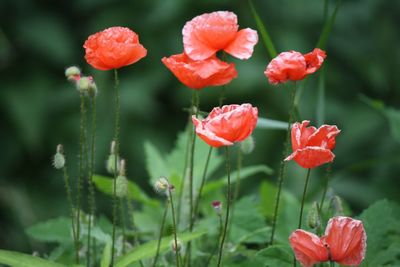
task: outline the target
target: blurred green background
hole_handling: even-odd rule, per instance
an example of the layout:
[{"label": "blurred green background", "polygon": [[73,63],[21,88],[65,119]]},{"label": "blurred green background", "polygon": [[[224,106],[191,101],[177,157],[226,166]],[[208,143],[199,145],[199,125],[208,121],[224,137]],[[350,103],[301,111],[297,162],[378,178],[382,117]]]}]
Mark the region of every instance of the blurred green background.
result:
[{"label": "blurred green background", "polygon": [[[162,64],[160,58],[182,52],[181,30],[186,21],[202,13],[228,9],[238,14],[240,28],[256,28],[247,1],[204,0],[200,1],[171,0],[131,1],[93,0],[71,1],[29,0],[1,0],[0,5],[0,126],[0,248],[30,252],[38,246],[26,236],[23,229],[37,222],[68,213],[61,173],[52,168],[51,159],[59,142],[64,145],[71,173],[76,173],[79,133],[79,94],[64,77],[64,68],[71,65],[79,65],[85,74],[93,76],[99,88],[98,105],[97,173],[105,174],[104,165],[113,131],[112,72],[97,71],[85,62],[82,45],[90,34],[116,25],[129,27],[139,34],[141,42],[148,50],[148,56],[135,64],[120,70],[122,102],[122,155],[127,159],[128,176],[148,192],[152,191],[144,165],[144,141],[149,140],[167,153],[173,146],[177,133],[185,128],[187,114],[182,110],[190,104],[191,91],[183,86]],[[399,27],[400,1],[355,0],[342,2],[327,48],[328,57],[325,66],[326,82],[325,123],[338,125],[342,132],[337,141],[336,156],[331,184],[333,190],[347,201],[356,215],[375,200],[385,198],[400,201],[399,187],[400,157],[400,92],[397,86],[400,67],[400,36]],[[254,0],[255,5],[273,40],[278,51],[296,50],[305,53],[313,50],[323,26],[323,0],[288,0],[276,1]],[[227,103],[249,102],[258,107],[261,117],[285,121],[288,117],[288,91],[284,86],[270,86],[263,72],[270,59],[263,45],[260,41],[251,60],[241,61],[228,57],[228,61],[236,62],[239,75],[226,89]],[[277,170],[279,164],[285,132],[277,130],[255,129],[256,150],[245,159],[245,163],[267,164]],[[318,73],[306,82],[300,102],[301,119],[310,119],[315,126],[318,94]],[[289,174],[284,186],[299,196],[303,186],[305,171],[290,162]],[[201,93],[201,109],[207,111],[218,104],[219,88],[206,88]],[[324,171],[323,167],[313,172],[310,195],[319,191]],[[246,183],[246,193],[257,192],[261,176]],[[104,197],[101,211],[109,215],[110,205]],[[335,4],[333,0],[329,6],[331,12]]]}]

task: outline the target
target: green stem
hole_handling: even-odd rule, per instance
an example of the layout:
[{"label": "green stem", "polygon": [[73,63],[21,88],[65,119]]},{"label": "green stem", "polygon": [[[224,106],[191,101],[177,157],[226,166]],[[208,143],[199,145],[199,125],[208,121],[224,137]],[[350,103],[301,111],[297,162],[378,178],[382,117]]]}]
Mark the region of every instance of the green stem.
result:
[{"label": "green stem", "polygon": [[310,177],[311,170],[310,167],[307,171],[306,179],[303,192],[301,205],[300,212],[298,227],[298,229],[301,229],[302,224],[302,220],[304,205],[305,202],[307,189]]},{"label": "green stem", "polygon": [[[128,210],[128,216],[131,220],[131,225],[132,229],[134,232],[133,241],[134,246],[136,247],[140,245],[138,237],[138,231],[136,227],[134,216],[134,211],[132,203],[129,198],[130,197],[125,197]],[[139,263],[141,267],[144,267],[142,260],[139,260]]]},{"label": "green stem", "polygon": [[155,267],[158,259],[160,249],[161,241],[163,235],[166,218],[168,211],[168,209],[169,203],[167,203],[165,208],[164,211],[161,223],[161,225],[158,239],[157,246],[156,254],[153,262],[152,267]]},{"label": "green stem", "polygon": [[79,263],[79,241],[77,237],[76,232],[74,214],[74,208],[72,200],[72,196],[68,173],[66,165],[65,167],[64,165],[63,172],[65,187],[67,195],[67,200],[69,204],[70,207],[71,223],[73,237],[75,249],[75,261]]},{"label": "green stem", "polygon": [[126,237],[126,224],[125,211],[123,203],[123,198],[120,198],[119,201],[119,209],[121,214],[122,232],[122,255],[124,255],[126,251],[126,245],[125,247]]},{"label": "green stem", "polygon": [[117,220],[117,204],[116,187],[116,179],[118,174],[118,170],[117,165],[118,167],[119,144],[120,119],[120,105],[119,84],[118,73],[116,69],[114,69],[114,81],[115,81],[114,85],[115,115],[115,126],[114,130],[115,152],[114,175],[113,199],[113,220],[112,241],[112,245],[111,262],[110,267],[114,266],[115,243],[115,236]]},{"label": "green stem", "polygon": [[325,179],[324,188],[320,203],[318,212],[321,217],[321,215],[322,211],[326,195],[329,182],[329,179],[332,172],[332,163],[329,163],[326,169],[325,175]]},{"label": "green stem", "polygon": [[230,153],[228,145],[225,149],[226,162],[227,180],[228,184],[227,185],[227,198],[226,200],[227,204],[225,221],[223,234],[222,234],[219,252],[217,267],[221,266],[222,255],[223,253],[223,248],[226,237],[226,236],[229,220],[230,203],[231,197],[231,190],[230,171]]},{"label": "green stem", "polygon": [[96,99],[94,95],[91,98],[92,115],[91,138],[91,157],[89,169],[88,182],[88,186],[89,194],[88,198],[89,206],[89,216],[88,227],[87,250],[87,266],[90,267],[91,251],[91,232],[92,220],[95,214],[95,193],[93,183],[93,177],[95,162],[95,150],[96,128]]},{"label": "green stem", "polygon": [[[270,245],[272,245],[274,241],[274,236],[276,228],[277,220],[279,209],[280,197],[283,183],[286,170],[286,163],[283,159],[280,164],[280,169],[278,179],[278,189],[277,194],[275,200],[275,205],[272,223],[272,226],[270,240]],[[289,150],[289,142],[291,134],[290,131],[291,124],[293,120],[294,112],[294,102],[296,94],[296,82],[294,82],[294,87],[291,94],[290,101],[289,118],[287,132],[285,141],[284,145],[283,156],[284,159],[287,155]]]},{"label": "green stem", "polygon": [[[84,161],[85,139],[85,118],[86,114],[85,101],[85,97],[83,93],[81,93],[80,96],[80,140],[79,144],[80,148],[79,153],[79,171],[77,187],[77,205],[76,228],[76,234],[78,246],[78,251],[80,250],[80,246],[79,242],[80,236],[80,218],[81,204],[82,182],[84,178]],[[76,260],[76,263],[79,264],[79,256]]]},{"label": "green stem", "polygon": [[242,164],[243,157],[242,156],[242,151],[239,146],[238,148],[237,161],[237,174],[236,181],[233,198],[231,211],[230,226],[228,230],[228,240],[230,235],[231,226],[234,220],[235,208],[235,204],[237,199],[239,195],[240,189],[240,182],[241,180],[240,175]]},{"label": "green stem", "polygon": [[[207,172],[209,163],[211,156],[213,148],[214,147],[210,146],[206,161],[204,169],[200,187],[199,190],[198,195],[195,202],[194,211],[192,223],[194,224],[196,219],[200,201],[201,196],[202,192],[205,182],[207,176]],[[191,227],[193,228],[193,224]]]},{"label": "green stem", "polygon": [[334,261],[330,261],[330,267],[335,267],[335,262]]},{"label": "green stem", "polygon": [[174,241],[176,250],[175,252],[176,266],[178,267],[180,266],[178,245],[177,234],[177,227],[176,223],[175,212],[172,195],[171,193],[171,189],[168,189],[169,194],[169,198],[171,207],[172,217],[173,223]]},{"label": "green stem", "polygon": [[206,267],[208,267],[214,255],[218,252],[219,244],[221,240],[223,231],[223,223],[221,214],[218,214],[219,220],[219,234],[215,248],[213,251],[210,255],[207,261]]}]

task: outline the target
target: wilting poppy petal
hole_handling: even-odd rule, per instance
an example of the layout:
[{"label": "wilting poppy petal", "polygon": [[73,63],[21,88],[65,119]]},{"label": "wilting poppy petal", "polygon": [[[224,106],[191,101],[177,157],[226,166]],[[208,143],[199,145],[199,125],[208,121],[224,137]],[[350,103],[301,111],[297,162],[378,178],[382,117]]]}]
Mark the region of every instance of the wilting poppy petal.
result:
[{"label": "wilting poppy petal", "polygon": [[123,27],[112,27],[92,35],[85,41],[83,46],[85,49],[85,58],[87,62],[95,68],[101,70],[117,69],[134,63],[147,55],[147,51],[139,42],[138,35],[130,29]]},{"label": "wilting poppy petal", "polygon": [[[247,29],[244,32],[238,31],[237,17],[233,12],[223,11],[216,11],[218,12],[206,13],[196,17],[186,23],[182,31],[184,48],[185,53],[193,60],[203,60],[215,55],[216,51],[224,50],[234,56],[243,59],[248,58],[252,55],[253,46],[257,43],[258,37],[255,31]],[[245,42],[241,45],[237,42]]]},{"label": "wilting poppy petal", "polygon": [[326,56],[325,51],[318,49],[314,49],[314,51],[305,55],[295,51],[283,52],[273,59],[271,61],[268,65],[264,73],[268,79],[271,84],[276,84],[285,82],[289,80],[294,81],[302,80],[309,74],[313,73],[320,68]]},{"label": "wilting poppy petal", "polygon": [[213,109],[207,118],[201,120],[193,116],[192,119],[196,129],[198,136],[211,146],[216,147],[232,145],[236,142],[242,141],[250,135],[256,126],[258,116],[258,112],[257,108],[253,107],[249,104],[243,104],[241,105],[226,105],[221,108],[217,107]]},{"label": "wilting poppy petal", "polygon": [[298,164],[304,168],[313,168],[319,166],[328,162],[332,162],[335,156],[331,151],[335,146],[335,138],[341,132],[336,126],[324,125],[317,129],[314,127],[308,127],[309,121],[304,120],[301,124],[297,122],[292,125],[291,134],[292,145],[293,153],[284,160],[287,161],[294,159]]},{"label": "wilting poppy petal", "polygon": [[353,219],[349,217],[338,216],[330,219],[325,230],[325,236],[323,240],[328,246],[331,260],[335,261],[342,265],[357,266],[361,264],[365,256],[366,248],[366,233],[364,229],[363,224],[361,221]]},{"label": "wilting poppy petal", "polygon": [[239,30],[235,38],[224,50],[225,51],[231,55],[239,59],[248,59],[252,56],[254,47],[257,43],[258,41],[258,37],[257,32],[249,28],[245,29]]},{"label": "wilting poppy petal", "polygon": [[227,63],[218,59],[215,56],[206,60],[196,61],[192,60],[183,53],[182,54],[174,55],[167,58],[165,56],[162,60],[165,66],[184,84],[190,88],[195,89],[201,89],[210,86],[219,86],[227,84],[233,79],[237,77],[237,72],[233,63]]},{"label": "wilting poppy petal", "polygon": [[328,260],[328,252],[326,248],[317,235],[298,229],[291,234],[289,238],[290,244],[295,254],[296,259],[305,267],[310,267],[319,262],[323,262]]}]

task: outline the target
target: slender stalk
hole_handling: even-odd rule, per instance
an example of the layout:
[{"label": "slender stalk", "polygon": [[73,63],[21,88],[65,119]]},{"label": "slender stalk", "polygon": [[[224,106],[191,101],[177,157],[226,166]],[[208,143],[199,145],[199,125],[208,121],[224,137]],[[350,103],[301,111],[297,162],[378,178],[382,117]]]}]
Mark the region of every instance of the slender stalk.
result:
[{"label": "slender stalk", "polygon": [[126,245],[125,247],[126,237],[126,224],[125,211],[124,207],[123,198],[119,198],[119,209],[121,214],[122,232],[122,255],[124,255],[126,251]]},{"label": "slender stalk", "polygon": [[[128,197],[125,197],[128,210],[128,215],[131,220],[131,226],[134,231],[133,241],[135,247],[140,245],[139,243],[138,234],[137,236],[138,230],[137,232],[134,216],[134,211],[132,203]],[[141,267],[144,267],[142,260],[139,260],[139,263]]]},{"label": "slender stalk", "polygon": [[93,177],[95,162],[95,151],[96,129],[96,97],[92,95],[91,99],[92,115],[91,138],[91,155],[90,153],[91,158],[90,162],[88,180],[88,186],[89,194],[88,198],[89,206],[89,216],[88,227],[87,248],[87,266],[90,267],[91,255],[91,233],[92,219],[94,218],[95,210],[95,193],[93,183]]},{"label": "slender stalk", "polygon": [[310,177],[311,169],[308,169],[307,172],[306,179],[303,192],[301,205],[300,214],[299,218],[298,229],[301,229],[302,224],[302,220],[304,205],[305,202],[307,189]]},{"label": "slender stalk", "polygon": [[210,146],[209,151],[207,156],[205,165],[202,178],[201,183],[199,190],[198,195],[195,202],[194,209],[192,224],[194,224],[190,227],[192,227],[192,229],[195,222],[197,215],[198,210],[201,196],[202,192],[205,182],[207,176],[207,172],[209,163],[211,156],[213,148],[214,147]]},{"label": "slender stalk", "polygon": [[158,239],[157,246],[156,254],[153,262],[152,267],[155,267],[158,259],[160,248],[162,236],[163,235],[166,218],[168,212],[168,208],[169,204],[167,201],[166,207],[165,207],[161,223],[161,225]]},{"label": "slender stalk", "polygon": [[218,214],[219,220],[219,235],[218,237],[216,246],[212,253],[210,255],[207,261],[206,266],[207,267],[208,267],[213,257],[218,251],[219,246],[219,242],[221,241],[223,230],[223,226],[222,215],[220,214]]},{"label": "slender stalk", "polygon": [[[81,93],[80,96],[80,125],[79,158],[79,170],[77,186],[77,204],[76,227],[76,235],[78,247],[78,252],[80,248],[79,240],[80,236],[80,220],[81,202],[82,184],[84,177],[84,160],[85,138],[85,120],[86,112],[85,101],[85,97],[83,93]],[[79,256],[76,260],[76,263],[79,264]]]},{"label": "slender stalk", "polygon": [[79,263],[79,241],[77,238],[75,226],[74,206],[73,206],[71,189],[69,179],[68,171],[66,166],[63,167],[63,172],[65,187],[67,195],[67,200],[69,204],[70,208],[71,221],[71,225],[74,243],[75,249],[75,261]]},{"label": "slender stalk", "polygon": [[118,170],[117,165],[118,167],[119,144],[120,119],[120,105],[119,84],[118,73],[116,69],[114,69],[114,79],[115,83],[114,84],[115,118],[114,138],[115,144],[115,152],[114,175],[113,198],[113,220],[112,241],[112,245],[111,262],[110,267],[114,266],[115,243],[115,236],[117,220],[117,205],[118,207],[116,192],[116,179],[118,174]]},{"label": "slender stalk", "polygon": [[335,267],[335,262],[334,261],[330,261],[330,267]]},{"label": "slender stalk", "polygon": [[168,189],[169,195],[169,200],[170,202],[172,215],[173,225],[174,231],[173,229],[174,235],[174,242],[176,250],[175,253],[176,262],[176,266],[178,267],[180,266],[179,255],[178,245],[177,236],[177,228],[175,214],[175,210],[173,202],[172,194],[171,193],[171,189]]},{"label": "slender stalk", "polygon": [[[195,148],[196,134],[194,129],[194,125],[193,127],[191,139],[191,145],[189,163],[189,202],[190,208],[189,215],[189,231],[192,232],[193,230],[194,205],[193,192],[193,182],[194,164]],[[195,109],[195,114],[193,114],[197,117],[198,116],[199,108],[199,96],[198,91],[193,91],[192,96],[192,100],[191,109],[193,113],[194,107]],[[184,258],[184,265],[185,267],[187,262],[189,267],[190,267],[191,255],[191,241],[189,241],[187,247],[187,251]]]},{"label": "slender stalk", "polygon": [[239,195],[240,189],[240,174],[242,163],[243,158],[242,155],[242,151],[239,146],[238,148],[237,159],[237,171],[236,182],[233,197],[232,203],[230,225],[228,231],[228,240],[230,235],[231,226],[234,220],[235,208],[235,204],[237,199]]},{"label": "slender stalk", "polygon": [[[286,163],[283,159],[280,164],[280,169],[278,179],[278,189],[277,194],[275,200],[275,207],[273,216],[271,233],[270,240],[269,244],[272,245],[274,241],[274,236],[276,228],[277,220],[279,209],[280,197],[283,183],[286,171]],[[283,154],[283,158],[285,158],[288,153],[289,149],[290,131],[291,124],[293,120],[294,113],[295,107],[294,102],[296,94],[296,82],[294,82],[294,87],[291,94],[290,101],[289,118],[287,132],[285,141],[284,146]]]},{"label": "slender stalk", "polygon": [[230,203],[231,197],[231,190],[230,171],[230,153],[228,145],[225,149],[226,162],[227,180],[228,184],[227,185],[227,201],[226,199],[227,204],[225,221],[223,234],[222,235],[220,244],[218,260],[217,267],[221,266],[221,263],[223,251],[223,247],[226,237],[229,220]]}]

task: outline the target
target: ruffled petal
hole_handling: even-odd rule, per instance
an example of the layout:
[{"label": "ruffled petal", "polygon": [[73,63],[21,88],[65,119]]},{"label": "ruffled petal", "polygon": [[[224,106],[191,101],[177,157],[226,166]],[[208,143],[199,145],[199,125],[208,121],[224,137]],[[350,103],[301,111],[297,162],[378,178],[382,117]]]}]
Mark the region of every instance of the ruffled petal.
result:
[{"label": "ruffled petal", "polygon": [[247,59],[251,57],[253,52],[254,46],[257,44],[258,40],[258,35],[256,31],[249,28],[245,29],[243,29],[238,32],[237,33],[235,39],[223,50],[225,51],[231,55],[239,59]]},{"label": "ruffled petal", "polygon": [[308,146],[318,146],[323,148],[332,149],[335,147],[335,138],[340,132],[336,125],[330,126],[332,125],[323,125],[315,131],[310,137],[309,135],[308,142],[305,144]]},{"label": "ruffled petal", "polygon": [[360,265],[365,256],[366,248],[366,239],[367,239],[365,230],[361,221],[353,219],[349,217],[338,216],[330,219],[326,228],[325,233],[324,241],[328,246],[331,259],[343,265],[356,266]]},{"label": "ruffled petal", "polygon": [[285,82],[289,80],[295,81],[303,79],[306,75],[306,62],[303,55],[301,53],[294,51],[287,52],[282,52],[269,63],[264,73],[268,77],[270,84],[276,84]]},{"label": "ruffled petal", "polygon": [[205,128],[202,122],[194,116],[192,116],[192,121],[195,126],[195,130],[197,135],[204,141],[209,145],[217,148],[223,146],[229,146],[234,144],[234,143],[219,137],[212,132]]},{"label": "ruffled petal", "polygon": [[326,149],[318,147],[305,147],[307,148],[299,149],[295,150],[290,156],[285,159],[285,161],[288,161],[294,159],[301,167],[306,168],[314,168],[323,164],[330,162],[332,162],[335,156],[329,149]]},{"label": "ruffled petal", "polygon": [[318,48],[315,48],[312,52],[305,54],[304,57],[306,61],[306,66],[307,64],[306,70],[307,74],[311,74],[315,72],[320,68],[323,63],[325,58],[326,58],[326,52]]},{"label": "ruffled petal", "polygon": [[323,262],[328,260],[328,252],[326,248],[318,236],[303,230],[298,229],[291,234],[289,238],[290,244],[295,254],[296,259],[305,267],[310,267],[319,262]]}]

